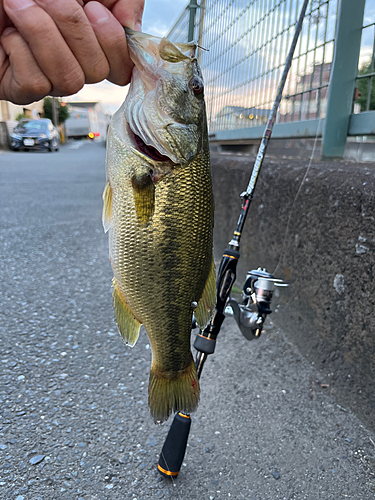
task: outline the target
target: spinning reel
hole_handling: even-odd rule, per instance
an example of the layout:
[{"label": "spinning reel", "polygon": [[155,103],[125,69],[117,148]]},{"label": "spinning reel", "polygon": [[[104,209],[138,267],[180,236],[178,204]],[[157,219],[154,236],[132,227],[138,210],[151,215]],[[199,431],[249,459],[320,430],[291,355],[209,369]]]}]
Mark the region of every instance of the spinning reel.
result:
[{"label": "spinning reel", "polygon": [[272,312],[270,308],[271,301],[276,287],[282,287],[289,286],[282,279],[278,279],[264,269],[260,268],[253,270],[247,273],[242,292],[242,303],[240,304],[233,298],[229,298],[225,311],[226,315],[233,315],[238,325],[241,332],[248,341],[260,337],[266,317]]}]

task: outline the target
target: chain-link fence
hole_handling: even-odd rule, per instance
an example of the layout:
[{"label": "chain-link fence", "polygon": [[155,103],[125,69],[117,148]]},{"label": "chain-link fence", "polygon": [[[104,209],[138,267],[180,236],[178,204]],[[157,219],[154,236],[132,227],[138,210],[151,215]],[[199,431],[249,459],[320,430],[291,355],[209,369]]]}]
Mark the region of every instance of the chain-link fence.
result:
[{"label": "chain-link fence", "polygon": [[354,108],[354,112],[360,112],[364,111],[375,110],[375,87],[374,82],[375,72],[375,0],[367,0],[365,8],[359,63],[359,68],[357,80],[357,86],[358,90],[356,95],[357,99]]},{"label": "chain-link fence", "polygon": [[[186,41],[189,35],[189,20],[194,20],[194,31],[190,25],[190,31],[201,47],[198,54],[205,81],[205,92],[210,132],[241,129],[259,126],[265,123],[273,102],[303,1],[299,0],[201,0],[195,17],[190,14],[193,2],[189,3],[167,36],[174,41]],[[294,122],[325,118],[327,110],[328,91],[333,58],[337,17],[340,0],[310,0],[302,30],[275,123]],[[375,109],[374,61],[375,0],[366,0],[357,86],[355,113]],[[356,9],[356,1],[351,4]]]},{"label": "chain-link fence", "polygon": [[[178,42],[184,42],[188,40],[189,18],[189,3],[182,12],[170,31],[167,36],[171,41]],[[199,16],[196,23],[194,21],[194,30],[196,30],[199,25]],[[195,37],[193,38],[197,40],[199,38]]]},{"label": "chain-link fence", "polygon": [[[204,49],[200,53],[200,60],[205,79],[205,91],[210,131],[234,129],[256,126],[265,123],[273,102],[302,4],[302,0],[207,0],[201,3],[195,24],[195,37]],[[312,0],[309,5],[303,27],[278,114],[277,122],[286,122],[324,117],[327,100],[327,92],[332,61],[335,26],[338,0]],[[184,12],[169,34],[172,40],[186,38],[189,21],[189,7]]]}]

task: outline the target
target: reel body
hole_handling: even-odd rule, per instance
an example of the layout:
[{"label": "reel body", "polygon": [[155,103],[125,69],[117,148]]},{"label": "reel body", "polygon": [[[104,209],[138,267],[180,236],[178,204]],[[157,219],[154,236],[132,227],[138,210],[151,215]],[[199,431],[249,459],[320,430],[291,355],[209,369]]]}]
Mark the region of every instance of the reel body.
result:
[{"label": "reel body", "polygon": [[257,270],[252,270],[248,272],[243,286],[242,295],[243,303],[239,303],[233,298],[229,298],[225,312],[227,314],[232,314],[238,325],[241,332],[247,340],[252,340],[260,337],[267,315],[272,313],[270,306],[274,291],[276,286],[288,286],[283,280],[275,278],[272,274],[268,273],[265,268],[263,269],[259,267]]}]

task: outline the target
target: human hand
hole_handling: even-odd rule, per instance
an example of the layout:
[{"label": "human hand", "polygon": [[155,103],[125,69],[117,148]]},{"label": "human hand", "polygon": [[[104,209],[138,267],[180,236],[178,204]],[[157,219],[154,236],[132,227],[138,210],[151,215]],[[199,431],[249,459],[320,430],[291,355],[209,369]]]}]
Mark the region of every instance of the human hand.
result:
[{"label": "human hand", "polygon": [[129,58],[123,25],[140,30],[144,4],[144,0],[103,0],[99,1],[85,0],[0,0],[0,98],[19,104],[26,104],[42,98],[47,95],[62,96],[70,95],[79,91],[85,83],[96,83],[106,78],[120,86],[129,83],[133,64]]}]

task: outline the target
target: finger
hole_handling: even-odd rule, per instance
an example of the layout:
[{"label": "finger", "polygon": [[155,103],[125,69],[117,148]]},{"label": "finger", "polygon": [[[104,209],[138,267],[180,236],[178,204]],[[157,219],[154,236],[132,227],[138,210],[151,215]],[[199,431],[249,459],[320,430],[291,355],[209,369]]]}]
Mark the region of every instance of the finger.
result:
[{"label": "finger", "polygon": [[29,44],[30,49],[43,73],[45,74],[52,84],[52,90],[51,95],[69,95],[78,92],[83,86],[85,82],[85,76],[77,60],[72,53],[51,17],[32,0],[4,0],[4,9],[24,40]]},{"label": "finger", "polygon": [[[144,8],[145,0],[101,0],[101,2],[106,8],[112,12],[112,13],[120,23],[122,25],[141,32],[142,20]],[[90,3],[91,0],[83,0],[87,3]]]},{"label": "finger", "polygon": [[91,26],[81,6],[74,0],[34,0],[38,5],[46,11],[53,20],[81,67],[85,75],[85,79],[86,83],[95,83],[101,81],[107,77],[109,72],[109,65]]},{"label": "finger", "polygon": [[8,100],[16,104],[28,104],[44,97],[50,93],[52,87],[51,83],[41,70],[32,54],[28,45],[15,28],[6,28],[1,38],[0,55],[0,67],[3,71],[0,75],[0,99]]},{"label": "finger", "polygon": [[142,31],[142,20],[144,8],[144,0],[118,0],[113,7],[112,12],[122,25],[138,31]]},{"label": "finger", "polygon": [[102,49],[105,54],[109,64],[110,70],[107,80],[119,85],[125,85],[129,83],[133,66],[133,64],[129,57],[124,29],[112,14],[100,3],[94,1],[90,1],[85,7],[85,13],[91,24]]}]

